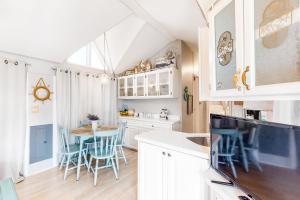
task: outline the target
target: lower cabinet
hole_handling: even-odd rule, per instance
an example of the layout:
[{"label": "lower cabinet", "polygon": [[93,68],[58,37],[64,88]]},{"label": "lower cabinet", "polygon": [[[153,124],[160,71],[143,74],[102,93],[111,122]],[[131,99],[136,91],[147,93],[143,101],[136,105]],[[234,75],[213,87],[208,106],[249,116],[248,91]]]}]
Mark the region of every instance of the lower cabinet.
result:
[{"label": "lower cabinet", "polygon": [[138,166],[139,164],[138,173],[138,200],[186,200],[184,199],[192,200],[208,200],[208,195],[206,186],[203,174],[206,169],[207,170],[209,162],[204,159],[183,153],[171,150],[142,142],[140,142],[138,155],[139,157]]},{"label": "lower cabinet", "polygon": [[173,127],[173,124],[171,123],[157,123],[149,121],[140,121],[132,119],[124,119],[123,117],[122,121],[127,123],[127,125],[125,133],[125,146],[134,149],[138,149],[138,144],[135,138],[136,135],[148,132],[157,130],[162,131],[172,131]]}]

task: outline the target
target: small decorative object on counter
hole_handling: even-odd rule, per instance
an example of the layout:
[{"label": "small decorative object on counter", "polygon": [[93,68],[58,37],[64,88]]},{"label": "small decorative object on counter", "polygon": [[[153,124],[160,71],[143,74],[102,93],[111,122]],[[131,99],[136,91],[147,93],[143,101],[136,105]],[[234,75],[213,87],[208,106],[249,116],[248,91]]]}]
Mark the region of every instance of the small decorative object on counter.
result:
[{"label": "small decorative object on counter", "polygon": [[95,131],[96,130],[98,126],[98,122],[99,118],[97,115],[88,114],[87,118],[91,121],[92,125],[92,130]]},{"label": "small decorative object on counter", "polygon": [[160,117],[162,119],[168,119],[168,109],[164,108],[162,110],[161,108]]},{"label": "small decorative object on counter", "polygon": [[128,116],[128,106],[124,104],[123,103],[121,110],[120,111],[120,115],[123,116]]},{"label": "small decorative object on counter", "polygon": [[135,112],[135,110],[133,109],[129,109],[128,112],[128,116],[134,116]]}]

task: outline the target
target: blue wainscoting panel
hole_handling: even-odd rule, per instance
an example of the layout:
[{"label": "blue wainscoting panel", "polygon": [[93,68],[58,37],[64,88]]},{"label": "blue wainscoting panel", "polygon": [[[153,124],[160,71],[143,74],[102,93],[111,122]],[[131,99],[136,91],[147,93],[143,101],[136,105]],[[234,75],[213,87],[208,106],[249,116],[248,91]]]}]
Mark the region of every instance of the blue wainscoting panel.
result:
[{"label": "blue wainscoting panel", "polygon": [[53,124],[45,124],[47,125],[31,126],[30,129],[30,164],[52,158],[53,138]]}]

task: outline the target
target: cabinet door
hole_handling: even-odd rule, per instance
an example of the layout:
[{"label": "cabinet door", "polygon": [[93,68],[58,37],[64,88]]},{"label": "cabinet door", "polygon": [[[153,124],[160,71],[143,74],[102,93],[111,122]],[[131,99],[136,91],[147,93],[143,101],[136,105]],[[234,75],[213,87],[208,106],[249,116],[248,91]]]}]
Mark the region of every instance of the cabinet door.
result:
[{"label": "cabinet door", "polygon": [[208,169],[209,165],[208,160],[202,159],[198,157],[191,156],[186,154],[173,151],[168,151],[167,158],[168,158],[167,167],[167,182],[168,200],[181,200],[185,199],[194,200],[204,200],[208,199],[208,189],[205,182],[203,175],[204,171]]},{"label": "cabinet door", "polygon": [[163,200],[163,190],[164,192],[163,183],[163,160],[164,158],[162,154],[163,150],[160,148],[153,145],[143,143],[139,143],[138,160],[138,200]]},{"label": "cabinet door", "polygon": [[133,76],[128,76],[126,79],[126,87],[127,91],[126,95],[129,97],[133,97],[134,95],[134,76],[132,75]]},{"label": "cabinet door", "polygon": [[146,77],[147,83],[147,96],[158,96],[157,81],[157,72],[150,72],[152,73],[148,73]]},{"label": "cabinet door", "polygon": [[126,84],[126,79],[124,78],[119,78],[118,81],[118,88],[119,92],[118,90],[119,94],[119,97],[125,97],[126,95],[126,86],[125,88]]},{"label": "cabinet door", "polygon": [[125,136],[125,145],[128,147],[137,149],[138,147],[137,141],[135,140],[135,136],[139,134],[139,129],[135,127],[129,127],[129,125],[126,129]]},{"label": "cabinet door", "polygon": [[140,97],[145,96],[145,76],[147,75],[143,74],[138,74],[140,75],[136,75],[135,80],[136,90],[135,94],[136,92],[136,96]]},{"label": "cabinet door", "polygon": [[240,72],[242,71],[243,63],[243,1],[241,0],[222,0],[224,1],[219,1],[210,13],[210,66],[212,66],[211,71],[211,85],[210,83],[211,91],[213,96],[232,96],[241,95],[243,91],[242,90],[240,78]]},{"label": "cabinet door", "polygon": [[245,73],[245,83],[250,86],[246,92],[250,94],[261,94],[259,95],[298,93],[300,92],[300,29],[299,0],[283,0],[279,1],[271,0],[244,0],[245,24],[245,62],[249,69],[249,72]]},{"label": "cabinet door", "polygon": [[172,85],[171,80],[172,71],[169,69],[165,70],[163,70],[158,72],[158,86],[159,96],[170,96],[171,94]]}]

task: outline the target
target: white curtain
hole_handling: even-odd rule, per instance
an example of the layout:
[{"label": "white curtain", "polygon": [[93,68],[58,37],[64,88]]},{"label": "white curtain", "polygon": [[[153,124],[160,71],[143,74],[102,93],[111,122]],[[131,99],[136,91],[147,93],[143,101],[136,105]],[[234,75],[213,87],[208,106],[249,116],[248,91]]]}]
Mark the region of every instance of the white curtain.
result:
[{"label": "white curtain", "polygon": [[74,72],[70,72],[70,70],[58,70],[56,75],[57,83],[57,119],[58,125],[68,128],[75,128],[79,126],[80,122],[86,118],[88,114],[97,114],[104,123],[104,124],[115,125],[117,116],[116,87],[116,80],[106,80],[101,76],[90,74]]},{"label": "white curtain", "polygon": [[26,80],[27,70],[25,64],[20,64],[16,66],[13,64],[4,64],[1,60],[0,65],[0,114],[0,136],[1,140],[0,147],[0,179],[12,177],[16,182],[20,176],[23,172],[23,166],[25,146],[26,130]]}]

